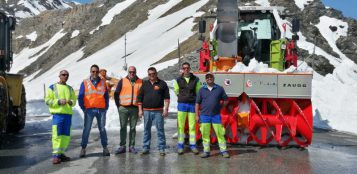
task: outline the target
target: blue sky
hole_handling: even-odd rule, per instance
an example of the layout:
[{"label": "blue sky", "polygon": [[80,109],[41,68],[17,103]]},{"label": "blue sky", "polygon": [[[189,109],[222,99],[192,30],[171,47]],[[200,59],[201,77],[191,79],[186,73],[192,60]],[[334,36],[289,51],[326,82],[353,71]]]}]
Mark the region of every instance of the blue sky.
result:
[{"label": "blue sky", "polygon": [[[328,6],[334,8],[343,12],[344,16],[351,17],[357,19],[357,0],[320,0],[326,5],[324,6]],[[93,1],[95,0],[93,0],[73,0],[81,3],[85,3]]]},{"label": "blue sky", "polygon": [[75,1],[81,3],[85,3],[90,2],[95,0],[66,0],[69,1]]},{"label": "blue sky", "polygon": [[357,19],[357,0],[322,0],[322,2],[326,5],[324,6],[328,6],[338,10],[342,11],[344,16],[348,17],[352,17],[356,19]]}]

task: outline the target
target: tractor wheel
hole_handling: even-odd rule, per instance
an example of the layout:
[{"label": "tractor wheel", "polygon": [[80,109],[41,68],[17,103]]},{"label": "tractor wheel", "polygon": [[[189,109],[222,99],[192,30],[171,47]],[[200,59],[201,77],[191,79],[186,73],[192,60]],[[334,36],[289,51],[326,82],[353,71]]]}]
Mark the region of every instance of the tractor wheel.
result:
[{"label": "tractor wheel", "polygon": [[24,86],[22,85],[21,103],[20,106],[12,107],[12,109],[13,115],[12,113],[9,119],[8,118],[7,132],[10,133],[18,132],[25,127],[26,115],[26,95]]},{"label": "tractor wheel", "polygon": [[2,83],[0,78],[0,80],[0,134],[6,132],[6,128],[7,124],[6,125],[7,120],[9,104],[9,100],[8,93],[6,85],[7,84]]}]

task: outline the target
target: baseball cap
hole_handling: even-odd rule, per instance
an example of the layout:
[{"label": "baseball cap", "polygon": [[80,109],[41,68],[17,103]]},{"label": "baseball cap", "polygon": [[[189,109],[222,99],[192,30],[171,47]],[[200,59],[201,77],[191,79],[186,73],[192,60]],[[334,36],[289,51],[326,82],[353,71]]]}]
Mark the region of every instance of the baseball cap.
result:
[{"label": "baseball cap", "polygon": [[205,76],[205,78],[210,77],[208,76],[214,77],[213,73],[209,72],[207,72]]}]

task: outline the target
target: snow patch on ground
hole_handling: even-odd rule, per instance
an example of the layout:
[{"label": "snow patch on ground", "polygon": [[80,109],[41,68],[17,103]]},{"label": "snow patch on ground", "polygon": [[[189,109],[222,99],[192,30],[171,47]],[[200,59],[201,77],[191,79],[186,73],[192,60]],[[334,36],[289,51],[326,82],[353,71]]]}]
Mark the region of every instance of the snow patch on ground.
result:
[{"label": "snow patch on ground", "polygon": [[[342,36],[346,37],[347,36],[348,26],[347,22],[341,21],[341,20],[325,16],[321,16],[320,19],[320,23],[315,26],[319,29],[319,30],[321,34],[327,41],[335,53],[339,54],[339,55],[341,59],[345,59],[347,58],[336,45],[336,41]],[[337,28],[337,30],[335,32],[331,31],[330,26],[336,26]]]},{"label": "snow patch on ground", "polygon": [[299,7],[301,11],[303,11],[305,7],[305,5],[310,4],[308,3],[312,1],[310,0],[295,0],[296,7],[297,5]]},{"label": "snow patch on ground", "polygon": [[157,69],[157,71],[159,71],[163,69],[168,68],[168,67],[178,63],[178,58],[174,59],[168,61],[153,65],[151,65]]},{"label": "snow patch on ground", "polygon": [[[11,71],[12,73],[16,73],[24,68],[28,66],[32,63],[36,61],[40,56],[47,52],[48,49],[53,45],[61,38],[67,33],[62,33],[63,29],[58,32],[49,40],[45,43],[37,47],[33,48],[24,48],[18,55],[14,55],[15,58],[12,67]],[[42,52],[39,54],[40,50]]]},{"label": "snow patch on ground", "polygon": [[269,0],[256,0],[255,3],[260,4],[262,6],[270,6]]},{"label": "snow patch on ground", "polygon": [[299,38],[299,40],[297,42],[297,46],[302,49],[307,50],[311,55],[313,52],[315,46],[315,53],[316,55],[320,55],[324,57],[329,60],[329,61],[332,65],[336,66],[341,63],[340,62],[337,58],[329,54],[319,47],[314,45],[314,44],[307,41],[305,36],[303,36],[301,32],[298,32]]},{"label": "snow patch on ground", "polygon": [[[170,1],[165,4],[160,5],[150,11],[148,20],[139,25],[136,29],[127,33],[127,55],[127,62],[128,66],[133,65],[137,67],[137,75],[144,78],[147,74],[147,70],[151,65],[153,63],[158,61],[167,54],[177,48],[177,39],[183,42],[194,34],[191,30],[196,23],[194,22],[194,18],[188,18],[198,13],[197,10],[208,2],[208,0],[199,1],[174,13],[161,18],[158,18],[180,1]],[[68,84],[72,85],[75,89],[79,89],[79,86],[83,79],[88,78],[89,74],[89,67],[96,62],[101,68],[106,68],[108,72],[114,73],[118,76],[124,76],[128,73],[122,69],[124,62],[124,36],[105,48],[82,60],[78,61],[82,56],[84,52],[80,51],[80,55],[73,54],[65,58],[55,66],[45,73],[30,82],[26,87],[33,90],[28,91],[28,99],[37,99],[42,96],[43,90],[37,86],[44,83],[50,84],[55,83],[58,79],[58,72],[62,69],[67,69],[70,74]],[[22,56],[27,58],[29,54],[28,53],[24,54],[20,53],[15,59],[15,62],[23,64],[27,61],[17,59]],[[176,59],[157,66],[164,67],[163,68],[177,63]],[[187,18],[188,19],[183,22],[182,21]],[[29,64],[20,66],[28,66]]]},{"label": "snow patch on ground", "polygon": [[32,41],[32,42],[36,40],[37,38],[37,32],[35,31],[31,33],[27,35],[26,34],[26,38]]},{"label": "snow patch on ground", "polygon": [[102,26],[104,26],[110,24],[115,16],[119,14],[128,7],[136,1],[137,0],[127,0],[122,2],[121,2],[117,4],[109,10],[108,11],[106,15],[102,18],[102,22],[100,26],[98,26],[93,32],[92,30],[90,34],[92,34]]},{"label": "snow patch on ground", "polygon": [[321,122],[324,124],[313,124],[317,127],[324,128],[329,127],[336,130],[357,133],[357,109],[356,105],[357,97],[357,93],[353,92],[357,90],[357,70],[357,66],[351,61],[346,59],[341,63],[342,65],[338,67],[334,70],[333,74],[329,74],[324,77],[319,75],[316,73],[314,74],[312,94],[312,100],[314,111],[314,115],[324,122]]},{"label": "snow patch on ground", "polygon": [[72,32],[71,38],[73,38],[79,35],[80,31],[78,30],[76,30]]}]

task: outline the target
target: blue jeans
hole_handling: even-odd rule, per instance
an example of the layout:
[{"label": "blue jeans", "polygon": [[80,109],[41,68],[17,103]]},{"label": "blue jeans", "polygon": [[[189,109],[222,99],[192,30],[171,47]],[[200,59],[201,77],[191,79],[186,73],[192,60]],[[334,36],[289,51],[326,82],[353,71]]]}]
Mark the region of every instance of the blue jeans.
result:
[{"label": "blue jeans", "polygon": [[166,145],[166,141],[164,129],[164,119],[162,115],[162,111],[144,111],[144,129],[143,148],[144,150],[148,150],[150,149],[151,137],[151,129],[153,121],[154,121],[155,125],[156,125],[158,141],[158,149],[161,150],[165,150]]},{"label": "blue jeans", "polygon": [[106,148],[108,144],[107,136],[105,127],[106,121],[106,110],[104,109],[90,108],[92,109],[86,109],[84,115],[84,127],[82,136],[82,140],[81,144],[82,148],[86,148],[88,143],[88,140],[94,117],[96,117],[98,125],[98,128],[100,133],[101,143],[104,149],[105,148]]}]

